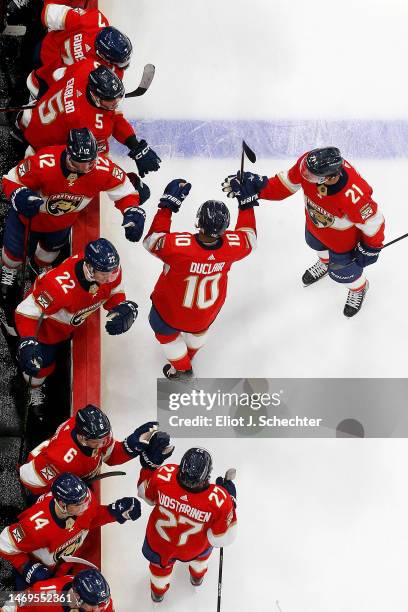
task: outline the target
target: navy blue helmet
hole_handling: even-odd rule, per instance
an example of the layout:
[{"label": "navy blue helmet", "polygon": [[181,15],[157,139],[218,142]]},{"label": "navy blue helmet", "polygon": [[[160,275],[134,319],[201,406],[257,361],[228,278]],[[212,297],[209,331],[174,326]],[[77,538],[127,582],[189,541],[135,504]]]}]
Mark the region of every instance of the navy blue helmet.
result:
[{"label": "navy blue helmet", "polygon": [[83,503],[89,494],[88,486],[77,476],[68,472],[66,472],[59,475],[52,484],[51,489],[53,495],[55,499],[68,505],[73,504],[75,505]]},{"label": "navy blue helmet", "polygon": [[131,41],[127,36],[114,27],[109,26],[101,29],[95,40],[95,48],[97,53],[101,58],[109,63],[124,69],[129,65],[133,50]]},{"label": "navy blue helmet", "polygon": [[303,159],[301,165],[301,171],[303,178],[311,182],[319,182],[319,179],[323,180],[328,177],[336,175],[340,173],[343,163],[343,159],[339,149],[335,147],[325,147],[311,150]]},{"label": "navy blue helmet", "polygon": [[85,128],[71,129],[68,136],[67,147],[68,154],[73,161],[81,163],[91,162],[97,159],[98,149],[97,142],[94,135],[88,128],[84,127]]},{"label": "navy blue helmet", "polygon": [[79,434],[83,435],[88,439],[100,439],[108,436],[111,432],[111,425],[107,415],[102,412],[99,408],[91,404],[89,404],[76,412],[75,428]]},{"label": "navy blue helmet", "polygon": [[125,93],[124,85],[117,75],[106,66],[101,65],[89,73],[88,90],[92,100],[98,105],[99,100],[108,100],[106,101],[121,99]]},{"label": "navy blue helmet", "polygon": [[96,606],[108,602],[110,598],[110,588],[106,580],[98,570],[94,569],[88,569],[80,571],[74,578],[72,585],[81,600],[80,604],[84,603],[91,606]]},{"label": "navy blue helmet", "polygon": [[215,200],[208,200],[201,205],[197,212],[196,221],[196,227],[203,231],[207,235],[215,238],[221,236],[229,226],[230,220],[230,214],[227,206],[223,202]]},{"label": "navy blue helmet", "polygon": [[103,237],[88,243],[85,248],[85,262],[89,264],[95,271],[106,272],[110,272],[116,270],[120,263],[120,258],[118,253],[113,244]]},{"label": "navy blue helmet", "polygon": [[203,490],[209,486],[212,469],[212,458],[208,451],[202,448],[190,448],[182,457],[177,475],[177,480],[182,487],[188,490],[197,492]]}]

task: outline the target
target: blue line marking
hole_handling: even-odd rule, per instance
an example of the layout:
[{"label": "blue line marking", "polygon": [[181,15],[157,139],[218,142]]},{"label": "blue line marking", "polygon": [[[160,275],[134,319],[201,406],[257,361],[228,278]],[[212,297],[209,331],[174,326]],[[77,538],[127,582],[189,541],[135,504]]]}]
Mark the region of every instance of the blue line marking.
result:
[{"label": "blue line marking", "polygon": [[[219,158],[236,157],[240,151],[242,138],[255,150],[258,157],[271,158],[299,157],[303,152],[316,147],[331,145],[338,146],[346,158],[376,158],[380,159],[408,157],[408,120],[358,120],[338,121],[308,120],[278,120],[274,121],[260,120],[215,120],[211,121],[189,120],[169,120],[131,121],[139,138],[144,138],[161,157],[192,157]],[[113,141],[112,147],[113,153],[125,153],[125,148]]]}]

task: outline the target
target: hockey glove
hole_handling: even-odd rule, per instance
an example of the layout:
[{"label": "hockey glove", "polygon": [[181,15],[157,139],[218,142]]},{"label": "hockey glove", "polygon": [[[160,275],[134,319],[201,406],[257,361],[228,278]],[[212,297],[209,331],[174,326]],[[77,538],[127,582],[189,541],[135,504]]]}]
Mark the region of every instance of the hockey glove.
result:
[{"label": "hockey glove", "polygon": [[124,333],[130,329],[138,315],[138,305],[132,301],[124,301],[110,310],[107,316],[107,321],[105,327],[106,331],[111,335],[118,335]]},{"label": "hockey glove", "polygon": [[216,484],[223,487],[223,488],[227,490],[231,497],[235,508],[236,506],[236,487],[233,481],[231,480],[226,480],[221,476],[216,479]]},{"label": "hockey glove", "polygon": [[19,213],[27,218],[31,218],[38,214],[40,206],[45,202],[37,193],[26,187],[20,187],[11,193],[10,198],[13,208]]},{"label": "hockey glove", "polygon": [[150,172],[153,172],[159,170],[161,161],[157,154],[151,149],[145,140],[141,140],[129,150],[128,156],[135,160],[139,174],[142,178]]},{"label": "hockey glove", "polygon": [[126,239],[132,242],[138,242],[141,238],[143,233],[146,215],[144,209],[139,206],[135,207],[127,208],[124,212],[122,225],[125,229],[125,233]]},{"label": "hockey glove", "polygon": [[168,208],[175,213],[178,212],[184,199],[187,197],[191,189],[191,184],[184,179],[174,179],[167,185],[164,191],[163,195],[160,199],[159,208]]},{"label": "hockey glove", "polygon": [[108,510],[118,523],[122,524],[129,520],[136,521],[141,515],[141,506],[140,502],[137,498],[131,497],[125,497],[117,500],[113,503],[108,505]]},{"label": "hockey glove", "polygon": [[375,247],[369,246],[363,243],[364,242],[359,242],[355,248],[356,260],[357,264],[364,268],[365,267],[376,262],[382,249],[379,247]]},{"label": "hockey glove", "polygon": [[170,457],[174,450],[174,446],[170,445],[170,436],[165,432],[157,431],[150,437],[147,448],[140,454],[140,462],[143,468],[149,469],[153,471],[159,467],[162,463]]},{"label": "hockey glove", "polygon": [[268,181],[268,177],[255,174],[248,172],[244,172],[242,176],[242,184],[240,180],[241,174],[239,170],[236,175],[231,175],[227,177],[222,184],[222,189],[227,195],[227,197],[232,198],[236,197],[238,201],[240,210],[244,210],[258,205],[259,192],[264,188]]},{"label": "hockey glove", "polygon": [[130,181],[139,194],[139,205],[144,204],[150,197],[150,190],[147,184],[142,182],[140,178],[137,174],[133,172],[128,172],[127,176]]},{"label": "hockey glove", "polygon": [[137,428],[134,432],[124,439],[122,443],[124,448],[127,453],[133,457],[137,456],[144,450],[148,447],[150,437],[157,431],[158,422],[148,422]]},{"label": "hockey glove", "polygon": [[29,376],[35,376],[41,369],[43,361],[41,346],[35,337],[22,337],[18,346],[18,358],[22,371]]},{"label": "hockey glove", "polygon": [[52,575],[48,568],[44,564],[37,562],[34,563],[28,560],[22,567],[21,571],[27,584],[30,586],[34,585],[38,581],[46,580],[52,577]]}]

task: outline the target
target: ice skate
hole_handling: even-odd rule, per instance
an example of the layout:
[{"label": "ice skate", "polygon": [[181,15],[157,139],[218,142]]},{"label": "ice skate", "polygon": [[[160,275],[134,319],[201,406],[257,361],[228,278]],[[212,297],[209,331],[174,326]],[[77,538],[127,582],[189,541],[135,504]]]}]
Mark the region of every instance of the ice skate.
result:
[{"label": "ice skate", "polygon": [[305,287],[311,285],[326,276],[328,272],[328,265],[324,263],[320,259],[305,271],[302,277],[302,282]]},{"label": "ice skate", "polygon": [[170,380],[174,380],[182,382],[189,382],[193,380],[194,376],[193,370],[191,369],[184,371],[180,370],[176,370],[171,364],[166,364],[163,368],[163,375]]},{"label": "ice skate", "polygon": [[346,317],[350,318],[357,314],[360,310],[362,306],[364,299],[369,287],[368,281],[366,281],[365,284],[361,290],[349,290],[345,306],[344,307],[343,313]]}]

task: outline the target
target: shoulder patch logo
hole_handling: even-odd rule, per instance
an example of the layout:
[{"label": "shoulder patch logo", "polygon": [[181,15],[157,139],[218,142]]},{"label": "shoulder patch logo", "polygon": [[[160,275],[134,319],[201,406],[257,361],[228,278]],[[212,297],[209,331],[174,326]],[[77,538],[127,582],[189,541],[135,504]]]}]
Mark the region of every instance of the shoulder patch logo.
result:
[{"label": "shoulder patch logo", "polygon": [[31,168],[31,163],[30,159],[27,159],[21,163],[18,167],[18,174],[21,179]]},{"label": "shoulder patch logo", "polygon": [[36,299],[37,303],[45,310],[46,309],[52,304],[53,300],[53,298],[45,291],[43,291]]},{"label": "shoulder patch logo", "polygon": [[21,525],[17,525],[12,531],[12,535],[16,542],[17,543],[21,542],[24,538],[25,537],[25,533]]},{"label": "shoulder patch logo", "polygon": [[374,212],[372,208],[370,203],[365,204],[360,210],[360,213],[363,220],[365,220],[372,216]]},{"label": "shoulder patch logo", "polygon": [[48,465],[43,468],[40,471],[41,476],[46,480],[49,481],[53,480],[57,475],[57,473],[55,469],[50,465]]}]

